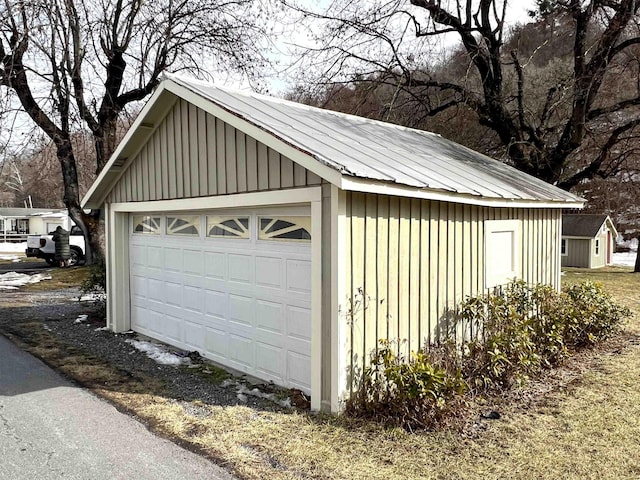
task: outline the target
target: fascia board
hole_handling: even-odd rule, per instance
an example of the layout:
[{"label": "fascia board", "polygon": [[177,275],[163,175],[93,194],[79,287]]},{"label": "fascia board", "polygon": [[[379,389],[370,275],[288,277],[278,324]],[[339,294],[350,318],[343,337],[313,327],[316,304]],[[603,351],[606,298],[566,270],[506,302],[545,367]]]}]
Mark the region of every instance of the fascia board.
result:
[{"label": "fascia board", "polygon": [[562,209],[583,208],[585,201],[581,199],[574,201],[539,201],[480,197],[469,195],[422,189],[413,187],[374,181],[343,176],[339,188],[349,191],[415,198],[430,200],[498,208],[543,208]]}]

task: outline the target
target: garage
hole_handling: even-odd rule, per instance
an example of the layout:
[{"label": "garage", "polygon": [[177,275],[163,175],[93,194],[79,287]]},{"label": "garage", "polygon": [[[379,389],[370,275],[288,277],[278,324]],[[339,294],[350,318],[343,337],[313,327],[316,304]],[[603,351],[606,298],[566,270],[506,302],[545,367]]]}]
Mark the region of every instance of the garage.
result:
[{"label": "garage", "polygon": [[530,284],[560,285],[560,239],[563,208],[581,208],[581,199],[435,134],[244,92],[231,91],[206,82],[170,75],[159,86],[83,200],[84,208],[101,208],[106,220],[107,326],[117,333],[131,328],[185,350],[196,351],[219,364],[267,381],[311,394],[311,409],[340,411],[382,339],[394,342],[403,356],[437,342],[455,326],[458,303],[518,277]]},{"label": "garage", "polygon": [[214,361],[243,373],[290,388],[296,388],[310,394],[311,344],[311,242],[309,209],[300,208],[229,211],[212,211],[196,215],[192,212],[167,214],[145,213],[130,215],[130,247],[131,323],[134,330],[190,351],[196,351]]}]

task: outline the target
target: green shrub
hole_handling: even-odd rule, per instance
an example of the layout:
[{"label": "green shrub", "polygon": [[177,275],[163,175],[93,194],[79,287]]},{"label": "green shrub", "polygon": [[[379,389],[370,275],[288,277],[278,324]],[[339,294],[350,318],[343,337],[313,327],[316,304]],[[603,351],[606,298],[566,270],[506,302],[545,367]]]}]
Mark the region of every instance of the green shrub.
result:
[{"label": "green shrub", "polygon": [[380,340],[380,348],[372,355],[371,362],[365,369],[358,389],[347,403],[347,413],[357,416],[370,418],[391,425],[409,429],[420,428],[430,428],[436,425],[450,412],[456,409],[461,403],[466,386],[459,371],[449,372],[437,365],[430,353],[422,351],[412,352],[410,360],[394,353],[393,343],[386,340]]},{"label": "green shrub", "polygon": [[460,321],[474,323],[477,336],[466,343],[462,353],[462,373],[473,390],[500,389],[508,388],[515,382],[520,383],[539,370],[542,360],[539,349],[534,340],[532,316],[536,310],[536,296],[522,281],[509,284],[501,293],[468,298],[459,308]]},{"label": "green shrub", "polygon": [[465,331],[474,332],[473,337],[461,343],[459,338],[447,338],[441,345],[429,345],[427,349],[414,353],[407,359],[393,352],[399,349],[397,343],[381,339],[379,348],[372,354],[370,364],[363,370],[358,387],[347,404],[347,414],[371,418],[386,424],[406,428],[430,428],[440,423],[464,403],[464,391],[477,394],[507,389],[539,373],[541,369],[555,365],[574,350],[608,338],[619,330],[624,320],[632,314],[630,310],[615,303],[600,285],[589,282],[565,288],[560,294],[550,286],[529,286],[520,280],[506,286],[499,292],[467,298],[458,308],[458,321],[465,325]]},{"label": "green shrub", "polygon": [[546,285],[529,286],[520,280],[506,286],[501,292],[469,298],[460,307],[460,320],[475,326],[475,331],[480,333],[466,344],[463,350],[462,369],[463,376],[473,390],[505,389],[516,383],[522,383],[542,368],[555,365],[573,350],[592,344],[609,337],[617,331],[626,317],[630,317],[631,311],[615,303],[609,295],[599,285],[589,282],[567,288],[561,293]]},{"label": "green shrub", "polygon": [[630,309],[617,304],[609,294],[605,292],[600,284],[587,281],[579,284],[566,287],[563,291],[563,296],[566,301],[566,313],[565,342],[572,348],[577,348],[594,344],[611,336],[619,331],[624,321],[632,315]]}]

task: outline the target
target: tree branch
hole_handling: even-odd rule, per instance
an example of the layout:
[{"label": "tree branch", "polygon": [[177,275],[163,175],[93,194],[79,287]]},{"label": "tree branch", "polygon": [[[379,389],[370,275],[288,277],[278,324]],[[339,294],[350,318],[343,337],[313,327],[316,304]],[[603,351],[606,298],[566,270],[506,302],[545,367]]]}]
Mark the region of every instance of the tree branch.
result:
[{"label": "tree branch", "polygon": [[629,122],[614,129],[606,141],[602,146],[599,153],[591,163],[585,168],[579,171],[568,178],[558,183],[559,187],[567,190],[575,186],[583,180],[592,178],[597,175],[604,178],[606,173],[602,168],[606,161],[610,159],[612,150],[618,143],[622,135],[640,125],[640,117]]}]

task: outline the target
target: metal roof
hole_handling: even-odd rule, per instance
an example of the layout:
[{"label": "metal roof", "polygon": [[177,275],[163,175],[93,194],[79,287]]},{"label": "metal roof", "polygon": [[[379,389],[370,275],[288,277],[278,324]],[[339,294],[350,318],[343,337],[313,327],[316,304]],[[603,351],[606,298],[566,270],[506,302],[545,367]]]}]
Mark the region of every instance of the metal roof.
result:
[{"label": "metal roof", "polygon": [[601,214],[564,214],[562,218],[562,236],[581,237],[594,238],[599,232],[604,223],[608,221],[609,225],[613,232],[616,232],[612,222],[607,215]]},{"label": "metal roof", "polygon": [[423,198],[489,206],[520,206],[524,208],[582,208],[585,200],[504,164],[433,133],[318,108],[254,93],[235,91],[204,82],[175,75],[166,76],[82,201],[83,208],[99,208],[132,159],[148,139],[178,97],[183,98],[208,112],[217,111],[224,121],[235,123],[237,128],[253,131],[255,135],[267,137],[275,142],[271,147],[285,149],[294,154],[293,160],[340,188],[348,190]]},{"label": "metal roof", "polygon": [[314,107],[253,93],[233,91],[212,84],[168,74],[169,79],[238,116],[254,124],[307,153],[322,163],[348,176],[398,184],[419,188],[489,198],[549,202],[584,202],[580,198],[496,160],[432,133]]}]

